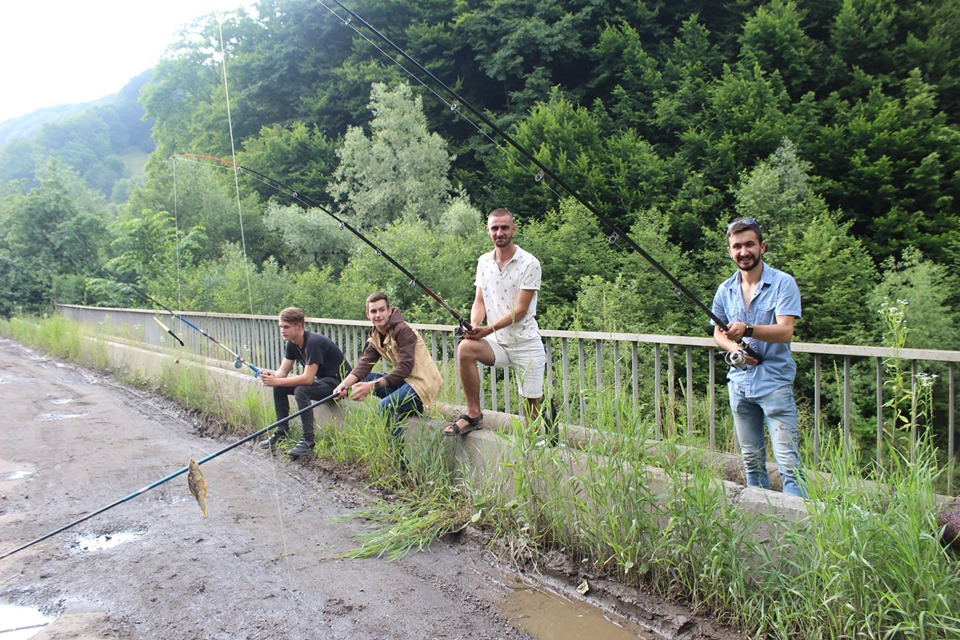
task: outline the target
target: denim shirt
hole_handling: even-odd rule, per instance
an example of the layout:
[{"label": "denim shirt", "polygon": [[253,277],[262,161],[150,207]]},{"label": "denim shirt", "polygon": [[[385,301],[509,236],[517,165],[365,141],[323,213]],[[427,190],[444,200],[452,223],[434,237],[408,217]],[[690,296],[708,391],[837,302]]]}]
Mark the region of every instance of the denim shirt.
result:
[{"label": "denim shirt", "polygon": [[[719,286],[713,301],[712,312],[727,325],[735,322],[743,322],[755,325],[776,325],[776,317],[786,315],[801,318],[801,302],[799,289],[793,277],[764,263],[760,283],[756,289],[748,312],[744,307],[741,285],[741,274],[739,270]],[[731,367],[728,371],[728,380],[740,393],[749,398],[762,397],[785,385],[794,383],[796,365],[793,359],[790,343],[778,343],[766,342],[751,338],[744,338],[745,342],[762,357],[762,362],[756,366],[749,366],[744,370]]]}]

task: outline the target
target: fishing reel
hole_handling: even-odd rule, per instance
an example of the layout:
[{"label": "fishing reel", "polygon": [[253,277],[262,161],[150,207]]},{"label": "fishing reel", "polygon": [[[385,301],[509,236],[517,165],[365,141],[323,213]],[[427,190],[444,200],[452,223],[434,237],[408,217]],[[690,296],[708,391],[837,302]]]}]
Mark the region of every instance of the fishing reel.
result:
[{"label": "fishing reel", "polygon": [[744,342],[739,342],[740,350],[736,352],[726,352],[724,358],[725,362],[732,367],[741,370],[746,370],[749,365],[746,360],[747,355],[755,360],[757,365],[764,361],[760,354]]},{"label": "fishing reel", "polygon": [[736,352],[726,352],[724,358],[725,362],[732,367],[741,370],[745,370],[748,366],[746,362],[745,355],[741,350]]},{"label": "fishing reel", "polygon": [[243,364],[243,360],[239,357],[238,356],[234,362],[234,367],[238,369],[242,368]]}]

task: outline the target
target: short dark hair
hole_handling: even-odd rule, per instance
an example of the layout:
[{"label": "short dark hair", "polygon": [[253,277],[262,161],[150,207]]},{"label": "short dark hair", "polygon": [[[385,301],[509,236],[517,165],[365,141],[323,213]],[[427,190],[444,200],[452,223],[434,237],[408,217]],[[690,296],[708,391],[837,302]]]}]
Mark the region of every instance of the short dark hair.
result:
[{"label": "short dark hair", "polygon": [[746,231],[751,230],[756,232],[760,242],[763,242],[763,235],[758,221],[752,217],[746,217],[744,218],[737,218],[729,223],[727,227],[726,235],[727,241],[732,235]]},{"label": "short dark hair", "polygon": [[292,324],[304,324],[305,320],[305,315],[303,311],[296,307],[289,307],[282,310],[279,315],[279,320],[282,322],[286,322]]},{"label": "short dark hair", "polygon": [[366,298],[365,305],[365,311],[369,308],[370,304],[378,302],[381,300],[385,301],[388,309],[390,308],[389,300],[387,295],[381,292],[376,292],[371,294]]},{"label": "short dark hair", "polygon": [[510,211],[505,208],[494,208],[488,213],[487,218],[494,217],[498,217],[509,216],[513,221],[513,215]]}]

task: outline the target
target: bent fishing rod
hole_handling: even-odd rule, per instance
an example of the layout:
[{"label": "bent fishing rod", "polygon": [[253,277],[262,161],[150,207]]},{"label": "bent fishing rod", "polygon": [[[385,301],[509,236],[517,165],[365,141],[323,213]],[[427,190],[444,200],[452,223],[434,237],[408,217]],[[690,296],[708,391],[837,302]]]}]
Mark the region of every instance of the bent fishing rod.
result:
[{"label": "bent fishing rod", "polygon": [[[259,377],[261,369],[250,363],[239,354],[232,350],[212,336],[206,331],[188,320],[151,296],[137,286],[127,283],[120,283],[127,286],[147,301],[152,303],[158,306],[190,327],[197,331],[206,338],[227,352],[235,358],[234,367],[239,369],[245,366],[250,369],[254,377]],[[177,340],[184,347],[184,342],[162,323],[155,318],[159,325]]]},{"label": "bent fishing rod", "polygon": [[348,230],[387,261],[409,279],[410,285],[416,285],[445,309],[457,322],[461,331],[472,331],[472,326],[461,314],[415,276],[400,263],[348,222],[325,207],[304,195],[297,190],[275,179],[260,172],[232,161],[213,156],[197,154],[184,153],[177,156],[181,157],[213,161],[226,165],[247,173],[260,182],[287,196],[308,208],[317,208],[332,218],[339,224],[340,228]]},{"label": "bent fishing rod", "polygon": [[[627,247],[640,255],[658,272],[663,276],[680,292],[704,312],[719,327],[724,331],[729,331],[729,326],[720,318],[690,290],[606,216],[510,135],[497,125],[482,112],[421,64],[398,45],[340,0],[331,0],[338,6],[350,15],[344,19],[320,0],[317,1],[347,26],[363,37],[359,30],[353,25],[354,21],[364,26],[379,39],[444,91],[454,101],[448,104],[451,110],[456,110],[458,106],[462,105],[527,160],[538,168],[539,173],[536,180],[540,181],[545,176],[549,178],[581,205],[591,212],[610,234],[606,237],[611,245],[618,245],[619,240],[623,240]],[[747,354],[761,361],[760,355],[742,340],[737,345]],[[426,83],[417,76],[411,73],[415,79],[429,89]],[[374,45],[380,52],[386,53]]]},{"label": "bent fishing rod", "polygon": [[[189,471],[190,467],[186,466],[110,504],[88,514],[14,549],[0,555],[0,560],[4,559],[71,528],[109,510],[133,499]],[[272,430],[294,418],[299,416],[335,398],[337,394],[331,394],[294,413],[267,426],[197,461],[199,466],[251,440]]]}]

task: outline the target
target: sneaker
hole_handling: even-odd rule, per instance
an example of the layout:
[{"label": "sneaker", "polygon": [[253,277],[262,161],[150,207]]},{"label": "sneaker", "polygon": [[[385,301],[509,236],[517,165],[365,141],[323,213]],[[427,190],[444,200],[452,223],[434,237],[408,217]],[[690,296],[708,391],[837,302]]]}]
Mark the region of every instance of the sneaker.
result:
[{"label": "sneaker", "polygon": [[279,445],[280,441],[284,438],[286,434],[278,431],[276,431],[266,440],[264,440],[259,443],[259,448],[265,450],[273,450]]},{"label": "sneaker", "polygon": [[300,440],[294,448],[287,452],[287,455],[294,459],[298,458],[301,456],[312,452],[314,447],[314,443],[304,440]]}]

